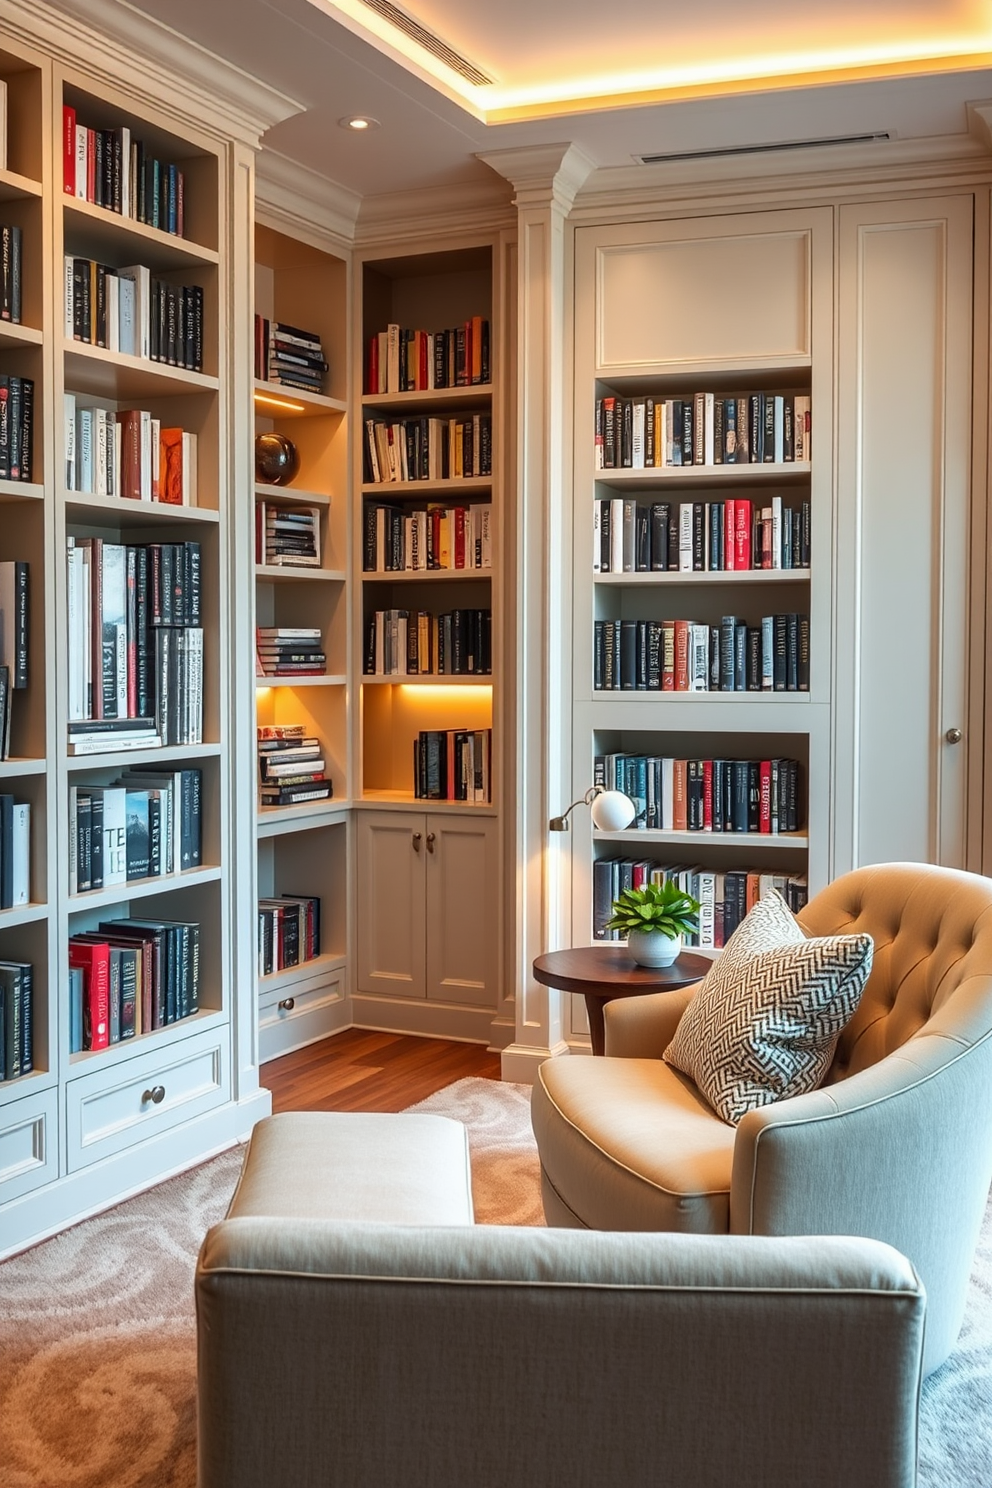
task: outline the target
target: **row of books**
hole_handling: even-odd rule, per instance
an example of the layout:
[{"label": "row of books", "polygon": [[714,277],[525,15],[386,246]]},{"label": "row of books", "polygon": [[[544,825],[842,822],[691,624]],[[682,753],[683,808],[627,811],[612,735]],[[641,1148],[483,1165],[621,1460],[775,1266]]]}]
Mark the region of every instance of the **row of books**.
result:
[{"label": "row of books", "polygon": [[365,675],[489,675],[492,670],[492,611],[487,609],[459,609],[436,615],[426,611],[412,612],[400,609],[374,611],[367,621],[365,664]]},{"label": "row of books", "polygon": [[64,256],[64,333],[67,340],[74,340],[193,371],[203,370],[204,290],[198,285],[178,286],[152,276],[148,266],[112,267],[84,257]]},{"label": "row of books", "polygon": [[412,510],[406,508],[367,502],[364,513],[363,570],[367,572],[403,572],[437,570],[489,570],[492,566],[492,504],[487,503],[465,506],[433,505]]},{"label": "row of books", "polygon": [[422,730],[414,741],[414,794],[417,799],[457,801],[487,805],[491,800],[492,731],[487,728],[476,730]]},{"label": "row of books", "polygon": [[700,903],[698,932],[682,937],[685,947],[721,949],[753,905],[770,889],[778,891],[795,914],[807,903],[808,893],[806,875],[773,873],[755,869],[716,871],[702,866],[664,865],[653,861],[624,858],[599,858],[593,863],[593,936],[597,941],[625,939],[622,932],[604,928],[610,917],[612,902],[623,890],[642,886],[646,883],[674,882]]},{"label": "row of books", "polygon": [[326,764],[319,739],[309,734],[304,724],[262,725],[257,728],[257,742],[260,806],[266,808],[299,804],[304,802],[331,799],[333,792],[332,782],[326,775]]},{"label": "row of books", "polygon": [[110,785],[71,785],[69,792],[69,893],[76,894],[176,873],[202,865],[202,781],[200,769],[189,768],[160,772],[131,768]]},{"label": "row of books", "polygon": [[320,393],[328,367],[319,334],[256,314],[254,320],[254,375],[257,380],[267,381],[299,390]]},{"label": "row of books", "polygon": [[31,482],[33,469],[34,394],[34,383],[32,379],[2,373],[0,377],[0,480]]},{"label": "row of books", "polygon": [[65,194],[96,205],[175,235],[184,236],[184,173],[176,164],[163,162],[151,156],[142,141],[133,137],[128,126],[113,128],[91,128],[79,122],[74,106],[63,104],[63,189]]},{"label": "row of books", "polygon": [[327,661],[320,630],[316,627],[287,627],[272,626],[256,628],[256,676],[297,676],[325,674]]},{"label": "row of books", "polygon": [[197,434],[178,427],[165,427],[149,410],[133,409],[116,410],[94,405],[79,405],[75,393],[64,393],[64,417],[65,481],[68,491],[185,506],[197,505]]},{"label": "row of books", "polygon": [[33,1071],[33,964],[28,962],[0,961],[0,1080],[12,1080]]},{"label": "row of books", "polygon": [[317,507],[258,500],[255,505],[255,563],[270,566],[295,567],[320,567],[321,560],[320,537],[320,511]]},{"label": "row of books", "polygon": [[492,474],[492,433],[491,416],[485,412],[457,417],[421,417],[392,420],[368,418],[365,423],[365,482],[375,484],[484,477]]},{"label": "row of books", "polygon": [[593,784],[623,792],[635,803],[636,816],[631,828],[638,830],[684,831],[773,834],[798,831],[804,822],[799,760],[784,758],[757,759],[681,758],[615,753],[595,756]]},{"label": "row of books", "polygon": [[10,667],[0,663],[0,762],[9,759],[11,747],[11,730],[13,710],[13,689],[10,682]]},{"label": "row of books", "polygon": [[0,792],[0,911],[25,906],[30,902],[31,836],[31,808],[29,803],[16,801],[12,794]]},{"label": "row of books", "polygon": [[476,316],[456,327],[433,332],[403,328],[395,323],[388,324],[385,330],[372,335],[368,343],[366,375],[366,393],[371,395],[487,384],[491,381],[490,326],[488,319]]},{"label": "row of books", "polygon": [[285,894],[275,898],[260,898],[258,902],[258,974],[263,976],[301,965],[320,955],[320,899],[315,896],[301,896]]},{"label": "row of books", "polygon": [[597,690],[722,691],[726,692],[809,691],[809,616],[793,612],[762,617],[758,624],[751,625],[735,616],[723,616],[719,626],[679,619],[642,621],[609,619],[594,622],[593,686]]},{"label": "row of books", "polygon": [[808,570],[810,563],[810,503],[804,500],[796,507],[786,507],[779,495],[759,500],[735,498],[717,502],[655,502],[647,505],[630,498],[599,499],[594,502],[593,533],[593,573],[781,570]]},{"label": "row of books", "polygon": [[201,545],[197,541],[132,545],[68,536],[67,545],[68,712],[71,750],[82,753],[92,738],[94,748],[142,747],[157,740],[139,737],[141,732],[158,734],[161,744],[202,743],[202,705],[203,633],[201,620]]},{"label": "row of books", "polygon": [[20,324],[22,305],[22,270],[23,236],[21,226],[14,224],[0,224],[0,320]]},{"label": "row of books", "polygon": [[594,446],[596,469],[632,468],[645,469],[676,466],[808,462],[811,458],[811,412],[809,395],[758,391],[726,398],[706,391],[679,398],[602,396],[596,400]]},{"label": "row of books", "polygon": [[69,983],[70,1051],[95,1050],[158,1029],[195,1014],[199,1008],[200,925],[194,922],[123,917],[102,922],[94,932],[77,933],[69,937]]}]

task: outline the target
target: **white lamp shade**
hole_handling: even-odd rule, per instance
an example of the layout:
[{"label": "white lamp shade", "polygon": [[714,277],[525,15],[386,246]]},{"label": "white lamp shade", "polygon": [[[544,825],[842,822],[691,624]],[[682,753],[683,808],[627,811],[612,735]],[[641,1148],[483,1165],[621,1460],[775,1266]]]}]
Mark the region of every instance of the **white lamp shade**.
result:
[{"label": "white lamp shade", "polygon": [[606,790],[598,794],[591,803],[590,812],[593,825],[601,831],[610,832],[626,830],[633,822],[636,815],[636,807],[633,801],[624,793],[614,790]]}]

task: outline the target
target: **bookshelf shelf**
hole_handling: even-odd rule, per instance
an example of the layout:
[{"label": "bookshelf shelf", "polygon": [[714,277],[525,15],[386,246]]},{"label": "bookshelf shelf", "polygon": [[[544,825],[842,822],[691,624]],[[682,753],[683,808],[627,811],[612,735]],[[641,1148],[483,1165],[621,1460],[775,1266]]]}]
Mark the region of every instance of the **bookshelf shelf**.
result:
[{"label": "bookshelf shelf", "polygon": [[364,497],[380,496],[389,500],[421,497],[430,498],[441,496],[452,498],[458,495],[468,496],[474,493],[488,493],[493,487],[495,479],[491,476],[453,478],[430,481],[406,481],[371,483],[363,483],[361,489]]},{"label": "bookshelf shelf", "polygon": [[364,674],[361,679],[363,687],[390,686],[442,689],[452,688],[457,689],[481,687],[493,688],[493,677],[489,674],[472,675],[443,673],[426,673],[422,674]]},{"label": "bookshelf shelf", "polygon": [[658,587],[700,585],[725,587],[810,583],[810,568],[789,569],[768,569],[679,572],[673,571],[663,572],[651,571],[615,573],[594,573],[593,582],[596,586],[625,587]]},{"label": "bookshelf shelf", "polygon": [[330,826],[346,826],[351,802],[333,798],[329,801],[306,803],[302,805],[282,807],[261,807],[258,812],[257,833],[259,840],[283,835],[290,832],[308,831]]},{"label": "bookshelf shelf", "polygon": [[347,582],[347,575],[345,571],[287,565],[267,565],[255,564],[255,578],[270,583],[297,583],[301,582],[342,584]]},{"label": "bookshelf shelf", "polygon": [[777,487],[787,483],[799,483],[809,478],[812,468],[810,462],[793,462],[728,465],[661,466],[648,469],[616,468],[596,470],[595,479],[605,487],[632,487],[638,491],[658,487],[694,488],[702,486],[726,487],[773,485]]},{"label": "bookshelf shelf", "polygon": [[334,414],[341,415],[347,413],[347,404],[340,399],[256,379],[254,389],[254,398],[257,415],[284,418],[324,418]]},{"label": "bookshelf shelf", "polygon": [[113,400],[149,398],[197,392],[216,393],[220,385],[218,377],[206,373],[190,371],[148,359],[111,351],[88,343],[69,341],[64,343],[65,380],[76,392]]},{"label": "bookshelf shelf", "polygon": [[42,346],[44,338],[42,331],[28,324],[5,321],[0,321],[0,349],[5,349],[24,346]]},{"label": "bookshelf shelf", "polygon": [[0,762],[0,779],[16,778],[22,776],[44,775],[48,767],[47,759],[23,758],[9,758]]},{"label": "bookshelf shelf", "polygon": [[642,831],[594,832],[595,842],[622,844],[627,847],[634,847],[640,844],[662,844],[706,851],[710,849],[725,852],[740,848],[757,848],[783,852],[808,849],[809,837],[805,832],[780,832],[776,833],[673,831],[649,829]]},{"label": "bookshelf shelf", "polygon": [[328,494],[303,490],[292,485],[276,485],[256,482],[255,487],[256,498],[268,501],[276,501],[288,503],[297,503],[322,507],[331,507],[332,499]]},{"label": "bookshelf shelf", "polygon": [[162,1027],[145,1031],[127,1040],[98,1051],[80,1051],[69,1056],[71,1079],[75,1080],[96,1068],[120,1071],[120,1067],[136,1056],[153,1052],[163,1053],[197,1035],[223,1024],[223,1015],[216,1009],[202,1007],[197,1011]]},{"label": "bookshelf shelf", "polygon": [[322,675],[255,677],[256,690],[268,688],[287,690],[338,687],[346,686],[348,681],[347,674],[320,674]]},{"label": "bookshelf shelf", "polygon": [[347,965],[345,955],[328,953],[302,962],[295,966],[261,976],[259,980],[259,993],[260,997],[289,988],[299,983],[314,981],[329,972],[343,971]]},{"label": "bookshelf shelf", "polygon": [[71,236],[79,255],[99,259],[118,257],[128,244],[134,261],[142,260],[142,255],[153,254],[158,269],[167,270],[205,265],[216,266],[220,263],[220,255],[216,250],[117,213],[104,207],[78,199],[64,197],[63,204],[66,234]]},{"label": "bookshelf shelf", "polygon": [[377,410],[404,410],[406,415],[426,410],[453,408],[486,409],[490,406],[493,395],[492,384],[475,384],[425,390],[375,394],[364,394],[362,398],[362,409]]},{"label": "bookshelf shelf", "polygon": [[493,803],[481,804],[418,798],[410,791],[368,789],[354,803],[357,808],[376,809],[385,806],[422,813],[490,818],[498,815]]},{"label": "bookshelf shelf", "polygon": [[0,503],[15,502],[29,502],[44,501],[46,495],[44,486],[36,483],[20,482],[15,482],[8,480],[0,480]]},{"label": "bookshelf shelf", "polygon": [[90,493],[62,492],[67,520],[74,522],[99,521],[105,518],[117,522],[124,521],[129,527],[143,525],[162,527],[173,522],[216,527],[220,521],[220,513],[205,507],[183,506],[161,502],[141,501],[128,498],[101,496]]},{"label": "bookshelf shelf", "polygon": [[0,912],[0,931],[36,923],[45,920],[49,913],[49,906],[44,903],[31,903]]},{"label": "bookshelf shelf", "polygon": [[25,200],[40,199],[45,191],[42,183],[8,169],[2,169],[0,173],[0,202],[9,202]]},{"label": "bookshelf shelf", "polygon": [[491,578],[491,569],[423,569],[418,571],[396,570],[375,570],[363,572],[363,579],[368,582],[392,583],[459,583],[487,581]]},{"label": "bookshelf shelf", "polygon": [[79,892],[68,896],[70,913],[117,904],[124,900],[138,900],[179,888],[189,888],[219,881],[223,872],[219,865],[209,865],[175,874],[166,874],[114,884],[102,889]]}]

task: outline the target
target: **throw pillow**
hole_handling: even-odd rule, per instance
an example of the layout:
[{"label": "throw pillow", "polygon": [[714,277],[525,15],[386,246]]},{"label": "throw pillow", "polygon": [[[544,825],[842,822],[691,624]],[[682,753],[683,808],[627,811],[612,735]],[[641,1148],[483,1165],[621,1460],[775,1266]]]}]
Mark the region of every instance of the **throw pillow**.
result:
[{"label": "throw pillow", "polygon": [[664,1057],[670,1065],[688,1075],[723,1120],[736,1125],[749,1110],[816,1088],[829,1068],[839,1035],[856,1010],[871,969],[874,941],[866,934],[808,938],[777,891],[771,891],[760,899],[734,932],[684,1012]]}]

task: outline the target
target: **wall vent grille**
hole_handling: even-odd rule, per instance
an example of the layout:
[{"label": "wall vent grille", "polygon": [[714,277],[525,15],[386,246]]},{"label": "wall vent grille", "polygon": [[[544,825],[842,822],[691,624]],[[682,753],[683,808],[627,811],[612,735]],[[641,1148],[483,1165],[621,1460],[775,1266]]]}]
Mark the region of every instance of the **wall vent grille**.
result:
[{"label": "wall vent grille", "polygon": [[362,0],[368,7],[466,80],[476,85],[490,85],[495,81],[474,64],[462,56],[441,39],[389,0]]},{"label": "wall vent grille", "polygon": [[734,146],[724,148],[663,152],[634,156],[636,162],[647,165],[671,162],[720,158],[832,146],[872,143],[889,140],[891,136],[888,132],[871,133],[774,142],[761,144]]}]

